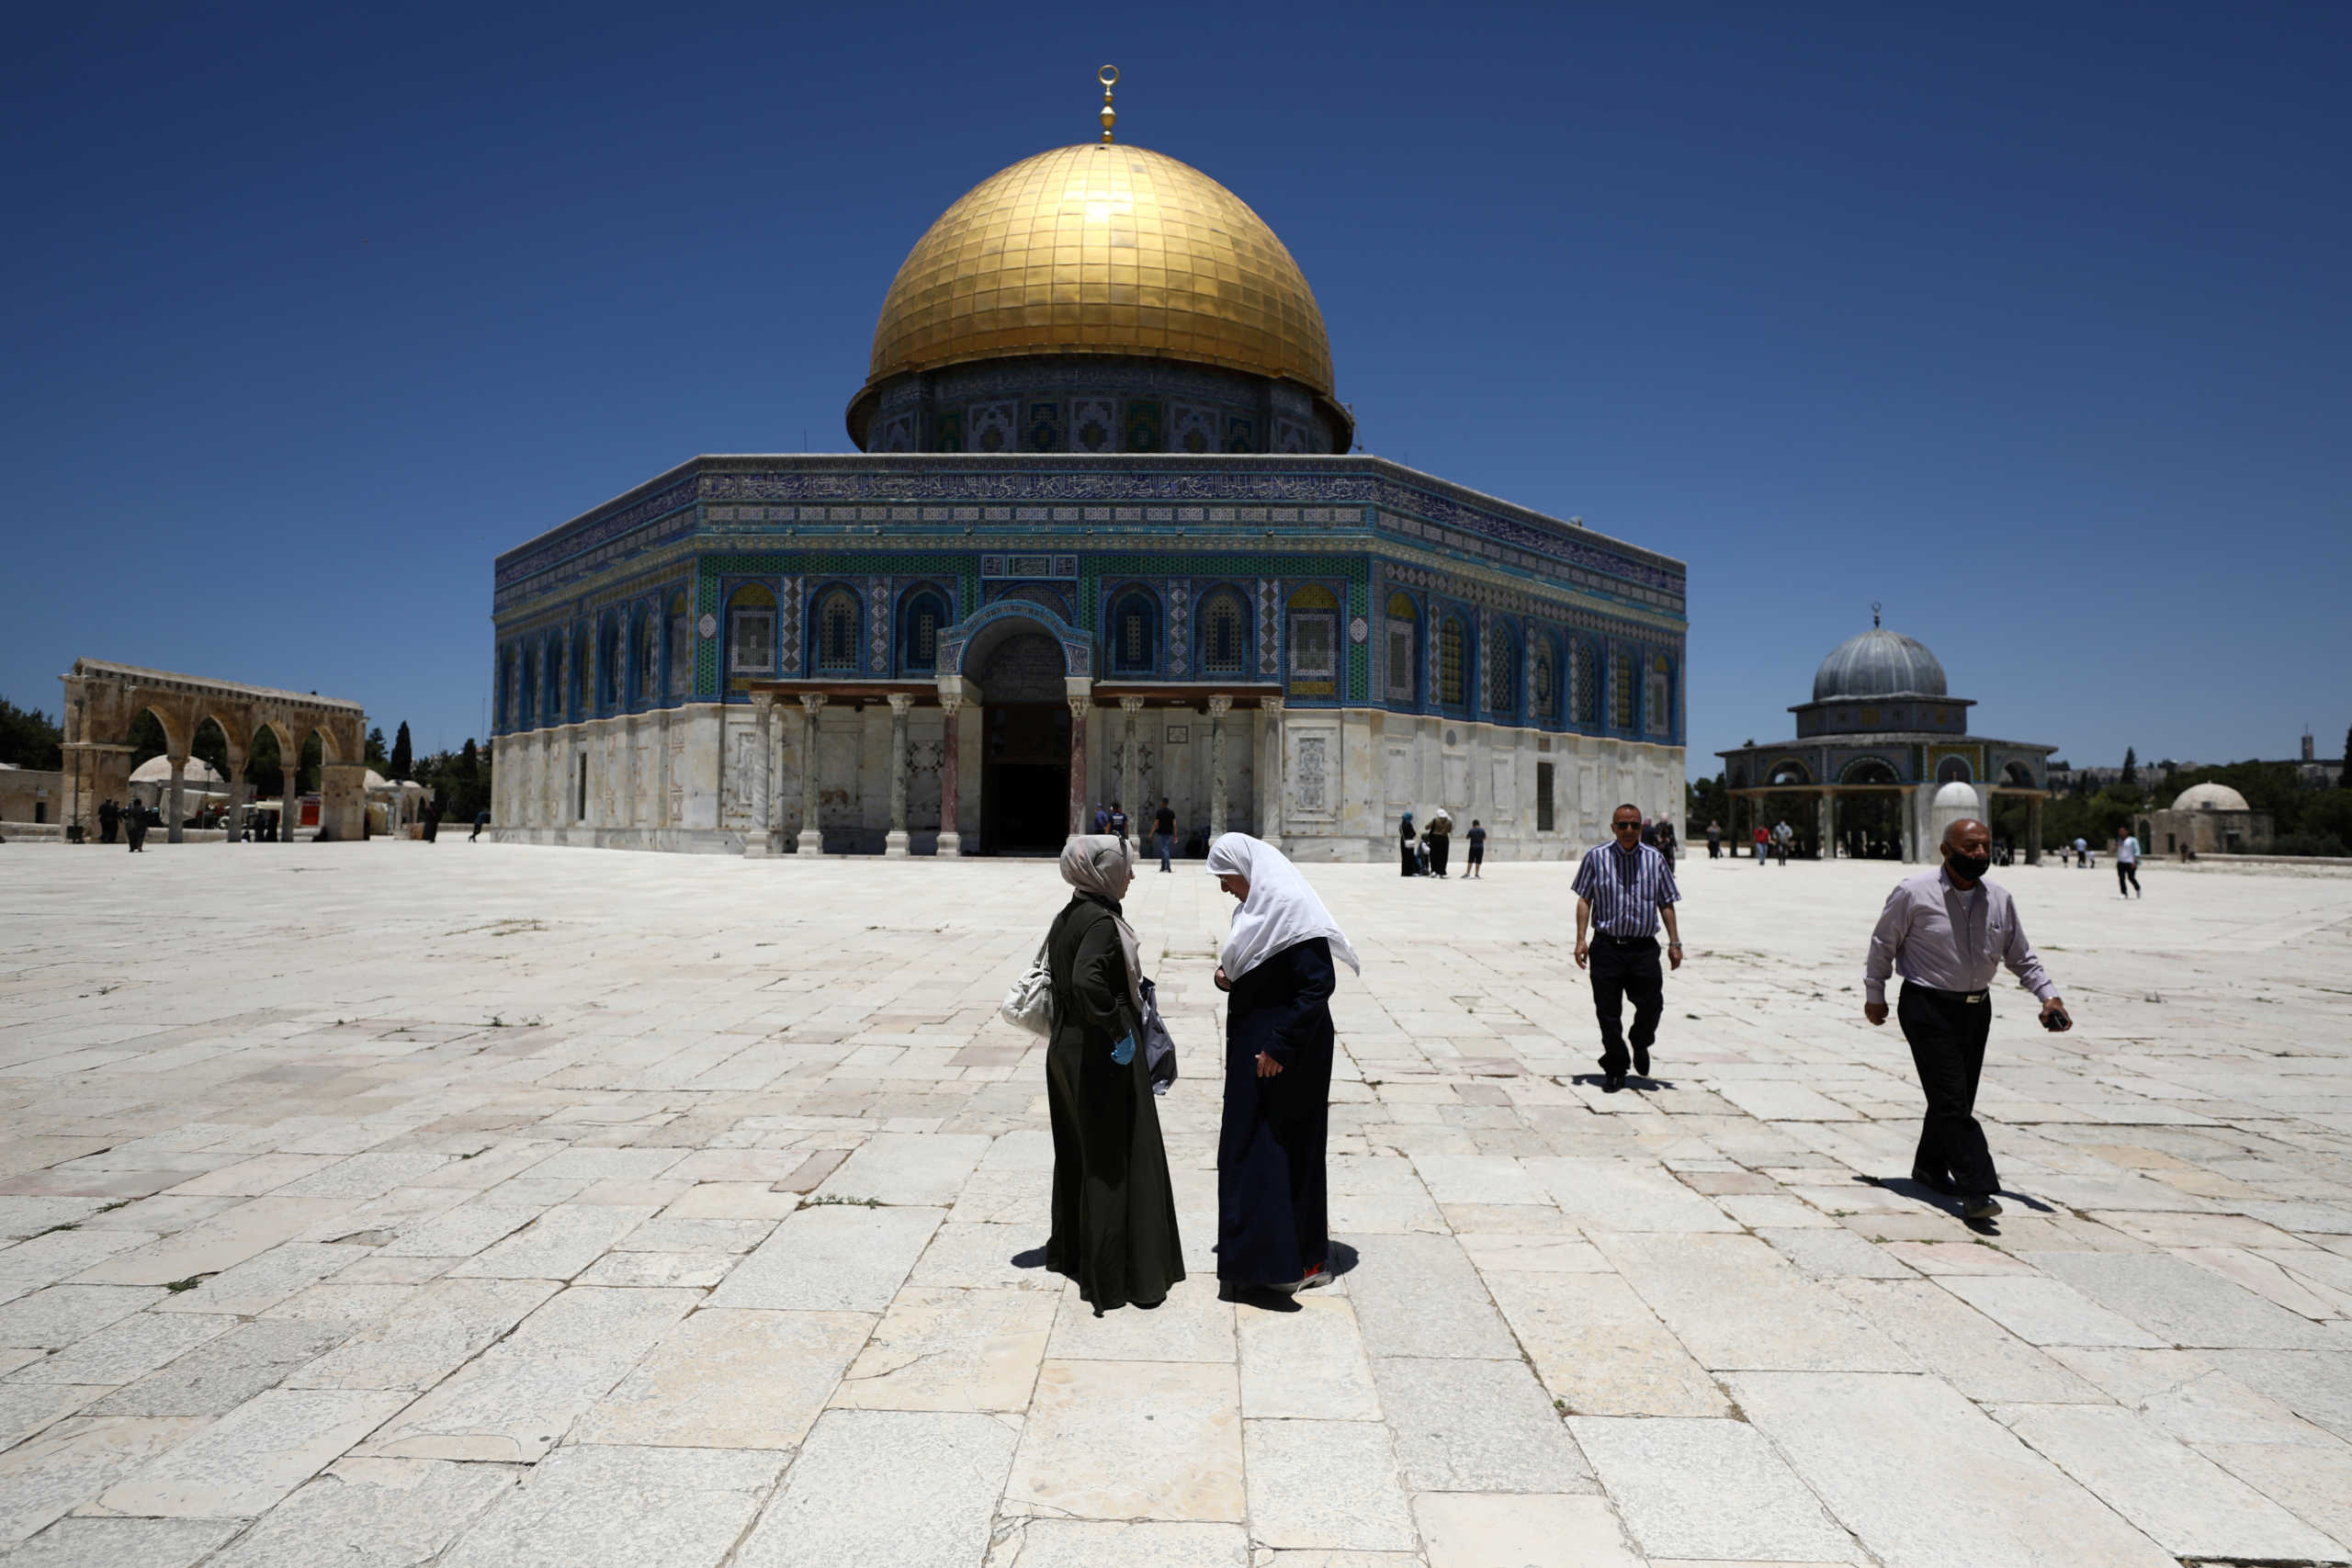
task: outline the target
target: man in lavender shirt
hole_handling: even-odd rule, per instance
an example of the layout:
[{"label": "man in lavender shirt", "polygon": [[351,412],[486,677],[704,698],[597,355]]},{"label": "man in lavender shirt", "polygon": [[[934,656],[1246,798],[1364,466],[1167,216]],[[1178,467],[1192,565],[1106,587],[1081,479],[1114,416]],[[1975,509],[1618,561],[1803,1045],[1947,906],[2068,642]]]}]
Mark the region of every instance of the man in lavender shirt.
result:
[{"label": "man in lavender shirt", "polygon": [[2023,931],[2008,891],[1984,879],[1991,863],[1989,829],[1980,821],[1962,818],[1948,827],[1941,844],[1942,867],[1900,882],[1888,898],[1870,943],[1865,970],[1865,1018],[1874,1026],[1886,1021],[1885,982],[1897,970],[1905,980],[1897,1010],[1928,1102],[1911,1178],[1935,1190],[1962,1199],[1965,1218],[1984,1221],[2002,1212],[1993,1195],[2001,1185],[1982,1128],[1973,1114],[1990,1024],[1989,985],[2004,964],[2040,1001],[2044,1027],[2059,1032],[2072,1026],[2053,985]]}]

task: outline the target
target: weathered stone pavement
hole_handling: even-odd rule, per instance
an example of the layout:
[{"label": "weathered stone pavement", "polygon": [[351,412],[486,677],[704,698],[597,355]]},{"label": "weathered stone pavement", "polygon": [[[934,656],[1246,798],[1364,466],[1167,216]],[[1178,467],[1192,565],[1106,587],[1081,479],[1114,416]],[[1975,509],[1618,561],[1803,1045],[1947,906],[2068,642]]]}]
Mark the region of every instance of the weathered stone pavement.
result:
[{"label": "weathered stone pavement", "polygon": [[1859,1021],[1860,947],[1894,867],[1685,863],[1690,963],[1673,979],[1655,1089],[1601,1095],[1587,996],[1569,960],[1569,867],[1496,865],[1485,882],[1407,882],[1380,867],[1309,868],[1368,963],[1341,983],[1331,1181],[1353,1269],[1287,1315],[1219,1303],[1213,1277],[1216,996],[1207,980],[1227,905],[1198,866],[1140,875],[1131,903],[1192,1073],[1163,1103],[1193,1278],[1160,1311],[1094,1317],[1040,1268],[1049,1160],[1038,1049],[993,1018],[1063,892],[1046,863],[753,862],[471,845],[0,849],[0,1540],[22,1565],[891,1568],[1496,1568],[1770,1562],[2095,1568],[2208,1560],[2352,1562],[2352,879],[2151,866],[2145,902],[2119,902],[2106,870],[2005,873],[2081,1027],[2052,1039],[2003,991],[1981,1106],[2016,1200],[1982,1235],[1905,1184],[1918,1102],[1900,1034]]}]

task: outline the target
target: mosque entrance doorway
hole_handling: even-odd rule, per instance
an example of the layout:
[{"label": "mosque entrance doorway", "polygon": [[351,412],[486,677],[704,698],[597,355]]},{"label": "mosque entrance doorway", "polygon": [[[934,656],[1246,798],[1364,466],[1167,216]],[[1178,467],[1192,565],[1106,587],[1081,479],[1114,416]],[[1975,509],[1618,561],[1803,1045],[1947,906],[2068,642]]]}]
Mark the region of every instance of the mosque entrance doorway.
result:
[{"label": "mosque entrance doorway", "polygon": [[981,852],[989,854],[1058,854],[1069,834],[1072,718],[1064,692],[1064,661],[1059,643],[1043,633],[1023,633],[1008,638],[992,652],[975,676],[982,693]]}]

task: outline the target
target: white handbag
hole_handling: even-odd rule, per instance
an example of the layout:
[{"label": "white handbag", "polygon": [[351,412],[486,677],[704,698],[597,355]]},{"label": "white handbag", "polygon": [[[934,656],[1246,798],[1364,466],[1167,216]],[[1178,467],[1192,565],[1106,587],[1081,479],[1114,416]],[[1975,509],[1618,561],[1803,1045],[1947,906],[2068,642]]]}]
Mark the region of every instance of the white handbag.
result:
[{"label": "white handbag", "polygon": [[1000,1005],[1000,1015],[1006,1022],[1035,1035],[1049,1038],[1054,1029],[1052,984],[1046,959],[1046,942],[1042,942],[1030,969],[1009,988]]}]

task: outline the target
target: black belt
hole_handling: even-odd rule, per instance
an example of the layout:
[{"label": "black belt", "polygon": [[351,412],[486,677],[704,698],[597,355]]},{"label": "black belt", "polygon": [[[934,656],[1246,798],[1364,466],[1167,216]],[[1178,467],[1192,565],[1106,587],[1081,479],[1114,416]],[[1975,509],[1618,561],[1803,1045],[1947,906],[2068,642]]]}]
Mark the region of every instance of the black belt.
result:
[{"label": "black belt", "polygon": [[1906,980],[1903,983],[1906,991],[1917,990],[1930,998],[1951,1003],[1982,1005],[1987,1001],[1989,991],[1983,989],[1970,991],[1945,989]]},{"label": "black belt", "polygon": [[1654,945],[1657,940],[1655,932],[1641,936],[1626,936],[1606,931],[1597,931],[1597,939],[1620,945],[1628,946],[1649,944]]}]

